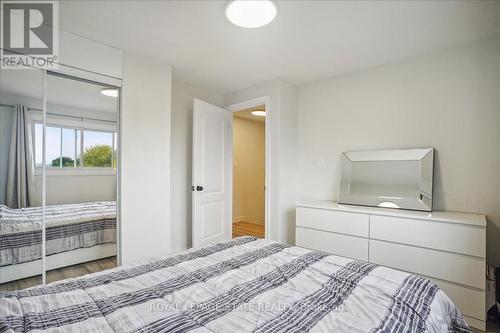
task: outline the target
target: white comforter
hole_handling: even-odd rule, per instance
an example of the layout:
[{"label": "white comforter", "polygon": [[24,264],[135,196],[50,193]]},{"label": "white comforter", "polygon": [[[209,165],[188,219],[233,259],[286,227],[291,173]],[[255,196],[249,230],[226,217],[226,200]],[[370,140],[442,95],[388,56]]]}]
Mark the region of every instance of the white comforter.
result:
[{"label": "white comforter", "polygon": [[251,237],[244,237],[205,248],[183,251],[161,258],[22,291],[0,293],[0,332],[61,331],[82,332],[342,332],[469,332],[468,327],[452,302],[435,284],[423,278],[398,271],[370,264],[327,255],[297,247],[290,247],[267,240],[261,240]]}]

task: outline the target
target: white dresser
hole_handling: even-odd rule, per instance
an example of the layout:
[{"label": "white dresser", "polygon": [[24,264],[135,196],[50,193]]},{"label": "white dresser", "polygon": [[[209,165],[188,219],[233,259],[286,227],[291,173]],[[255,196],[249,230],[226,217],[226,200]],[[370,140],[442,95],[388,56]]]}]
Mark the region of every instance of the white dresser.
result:
[{"label": "white dresser", "polygon": [[381,265],[421,275],[432,280],[454,301],[471,327],[485,330],[486,313],[485,296],[486,221],[485,215],[437,211],[432,213],[343,205],[328,201],[309,201],[298,204],[296,215],[296,245]]}]

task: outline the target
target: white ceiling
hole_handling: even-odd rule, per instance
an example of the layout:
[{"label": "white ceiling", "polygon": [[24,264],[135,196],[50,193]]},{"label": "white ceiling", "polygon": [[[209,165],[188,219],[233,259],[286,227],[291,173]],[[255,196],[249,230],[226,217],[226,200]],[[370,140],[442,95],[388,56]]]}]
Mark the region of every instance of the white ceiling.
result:
[{"label": "white ceiling", "polygon": [[224,12],[225,1],[209,1],[65,1],[60,3],[60,25],[63,29],[115,47],[168,61],[174,67],[174,78],[189,83],[207,87],[226,93],[279,77],[296,84],[300,84],[341,73],[390,62],[500,33],[500,1],[278,1],[278,15],[270,25],[256,29],[245,29],[234,26],[225,19]]}]

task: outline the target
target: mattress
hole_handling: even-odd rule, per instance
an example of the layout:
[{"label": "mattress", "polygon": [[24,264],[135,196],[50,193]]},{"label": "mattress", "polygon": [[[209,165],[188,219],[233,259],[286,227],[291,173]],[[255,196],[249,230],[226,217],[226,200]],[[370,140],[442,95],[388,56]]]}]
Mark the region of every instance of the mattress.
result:
[{"label": "mattress", "polygon": [[[97,202],[49,206],[45,207],[46,225],[46,254],[50,255],[85,247],[91,247],[97,245],[116,242],[116,204],[113,200],[106,202]],[[37,207],[14,209],[1,205],[0,210],[0,266],[12,265],[40,259],[42,250],[41,244],[42,238],[41,224],[42,214],[42,207]]]},{"label": "mattress", "polygon": [[0,292],[0,332],[61,331],[86,332],[335,332],[470,332],[460,313],[447,296],[433,282],[421,277],[383,267],[251,237],[243,237],[206,247],[181,251],[167,256],[55,283],[14,292]]}]

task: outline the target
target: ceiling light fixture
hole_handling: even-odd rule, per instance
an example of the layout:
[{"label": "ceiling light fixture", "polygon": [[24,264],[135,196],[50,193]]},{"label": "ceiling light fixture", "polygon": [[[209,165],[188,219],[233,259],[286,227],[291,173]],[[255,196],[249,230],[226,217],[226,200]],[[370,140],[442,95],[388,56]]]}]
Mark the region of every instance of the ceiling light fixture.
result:
[{"label": "ceiling light fixture", "polygon": [[252,111],[251,114],[255,116],[264,117],[266,116],[266,111],[258,110],[254,111]]},{"label": "ceiling light fixture", "polygon": [[264,26],[270,23],[275,17],[277,13],[277,8],[274,2],[270,0],[233,0],[228,2],[225,11],[227,19],[232,23],[240,27],[249,28],[256,28]]},{"label": "ceiling light fixture", "polygon": [[114,97],[118,97],[118,89],[112,88],[105,88],[101,90],[101,94],[106,95],[104,96]]}]

